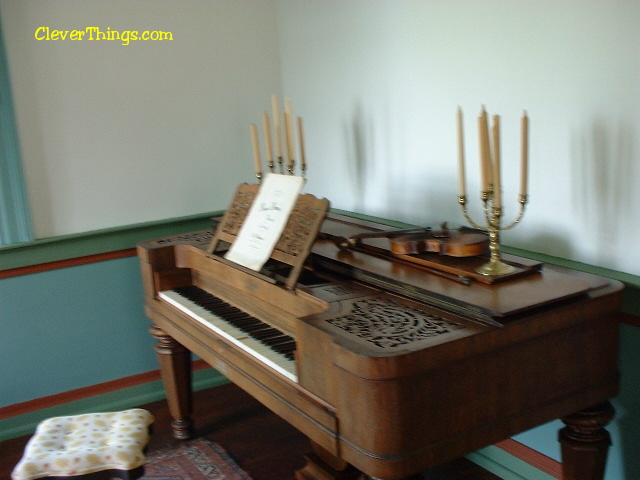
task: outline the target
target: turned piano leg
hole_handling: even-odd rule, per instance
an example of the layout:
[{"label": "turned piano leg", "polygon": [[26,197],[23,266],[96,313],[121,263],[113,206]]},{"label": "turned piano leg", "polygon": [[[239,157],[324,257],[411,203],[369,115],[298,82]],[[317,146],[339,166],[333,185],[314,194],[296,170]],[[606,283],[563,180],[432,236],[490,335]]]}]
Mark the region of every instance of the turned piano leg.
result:
[{"label": "turned piano leg", "polygon": [[173,418],[172,425],[174,437],[178,439],[187,439],[191,437],[193,432],[192,409],[191,352],[159,328],[154,325],[150,328],[150,333],[158,340],[155,349],[166,394],[169,410]]},{"label": "turned piano leg", "polygon": [[606,401],[591,408],[568,416],[562,419],[566,426],[559,431],[559,439],[561,446],[563,465],[563,480],[603,480],[604,472],[608,451],[611,442],[609,433],[604,427],[610,422],[614,415],[614,410],[610,403]]}]

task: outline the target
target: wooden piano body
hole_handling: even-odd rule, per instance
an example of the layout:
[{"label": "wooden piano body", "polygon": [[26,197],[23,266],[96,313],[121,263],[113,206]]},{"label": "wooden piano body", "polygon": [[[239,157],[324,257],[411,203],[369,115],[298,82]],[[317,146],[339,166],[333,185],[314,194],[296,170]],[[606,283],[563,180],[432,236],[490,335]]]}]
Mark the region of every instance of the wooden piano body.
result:
[{"label": "wooden piano body", "polygon": [[[429,467],[463,455],[553,419],[562,418],[567,425],[561,433],[565,480],[594,480],[602,477],[609,437],[604,427],[614,414],[607,400],[618,392],[616,315],[620,310],[622,284],[596,276],[548,266],[526,276],[489,285],[473,281],[469,285],[387,257],[337,249],[333,238],[388,227],[332,214],[326,220],[295,290],[272,283],[222,262],[206,251],[211,234],[200,232],[142,243],[138,248],[144,284],[146,312],[153,324],[151,332],[159,340],[156,347],[177,438],[188,438],[191,433],[191,351],[309,437],[316,452],[296,475],[298,479],[357,478],[358,472],[380,479],[412,478]],[[291,372],[279,371],[210,328],[209,324],[171,303],[162,293],[194,285],[296,340],[296,353]]]}]

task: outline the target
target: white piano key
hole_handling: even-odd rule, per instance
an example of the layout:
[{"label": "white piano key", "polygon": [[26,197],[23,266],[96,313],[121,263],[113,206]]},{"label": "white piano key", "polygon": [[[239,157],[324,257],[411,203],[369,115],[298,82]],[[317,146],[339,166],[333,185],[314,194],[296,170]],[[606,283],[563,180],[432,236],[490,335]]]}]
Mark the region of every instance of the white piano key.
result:
[{"label": "white piano key", "polygon": [[210,312],[196,303],[171,290],[167,290],[159,293],[160,298],[218,334],[282,375],[291,380],[297,382],[296,366],[294,361],[271,349],[266,345],[251,337],[244,331],[230,324],[222,318]]}]

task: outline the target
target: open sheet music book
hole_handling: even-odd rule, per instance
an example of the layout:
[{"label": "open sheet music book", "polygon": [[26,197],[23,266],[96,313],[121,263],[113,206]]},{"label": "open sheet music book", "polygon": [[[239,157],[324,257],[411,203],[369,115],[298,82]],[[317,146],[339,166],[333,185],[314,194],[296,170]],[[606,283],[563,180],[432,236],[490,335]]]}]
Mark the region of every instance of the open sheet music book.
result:
[{"label": "open sheet music book", "polygon": [[242,268],[268,275],[264,268],[267,261],[272,260],[289,267],[283,283],[290,288],[294,287],[328,210],[330,202],[326,199],[320,199],[310,194],[300,194],[305,179],[298,176],[269,173],[261,185],[240,184],[231,202],[215,232],[214,237],[207,251],[211,254],[220,253],[218,248],[220,241],[230,243],[229,249],[219,259],[230,262]]},{"label": "open sheet music book", "polygon": [[258,272],[269,259],[274,248],[285,228],[296,201],[304,183],[304,178],[297,176],[268,173],[260,188],[233,244],[226,254],[225,258]]}]

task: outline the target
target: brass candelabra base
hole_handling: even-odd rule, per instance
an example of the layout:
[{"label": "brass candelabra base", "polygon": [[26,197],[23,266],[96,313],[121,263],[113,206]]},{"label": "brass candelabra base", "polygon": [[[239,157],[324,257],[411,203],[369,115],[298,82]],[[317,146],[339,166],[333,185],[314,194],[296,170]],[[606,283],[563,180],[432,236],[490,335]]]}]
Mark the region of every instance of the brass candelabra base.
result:
[{"label": "brass candelabra base", "polygon": [[482,265],[476,269],[476,272],[483,275],[493,276],[509,274],[515,272],[515,267],[512,266],[501,261],[499,252],[500,248],[499,237],[499,218],[501,214],[501,210],[495,209],[496,211],[492,220],[486,230],[488,231],[490,241],[489,245],[490,255],[490,261]]},{"label": "brass candelabra base", "polygon": [[503,262],[499,259],[493,259],[493,257],[490,261],[477,268],[476,272],[482,275],[492,276],[503,275],[509,274],[514,272],[516,268],[510,265]]},{"label": "brass candelabra base", "polygon": [[489,192],[483,192],[483,200],[485,204],[485,218],[487,226],[483,227],[474,222],[469,216],[466,207],[466,196],[462,195],[458,197],[458,202],[467,221],[476,228],[486,231],[489,236],[489,240],[490,260],[476,269],[477,274],[489,276],[499,276],[513,273],[517,268],[500,260],[500,248],[499,231],[512,228],[521,220],[527,200],[526,195],[521,195],[519,202],[520,204],[520,210],[516,219],[508,226],[501,226],[502,209],[498,207],[494,207],[490,197]]}]

